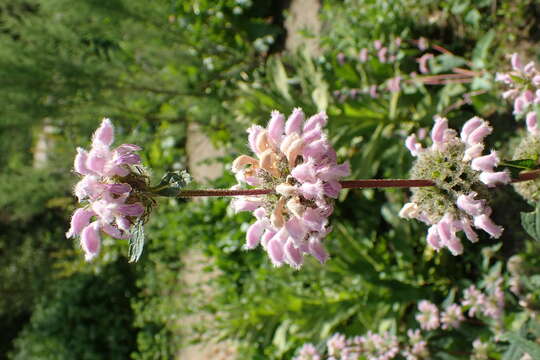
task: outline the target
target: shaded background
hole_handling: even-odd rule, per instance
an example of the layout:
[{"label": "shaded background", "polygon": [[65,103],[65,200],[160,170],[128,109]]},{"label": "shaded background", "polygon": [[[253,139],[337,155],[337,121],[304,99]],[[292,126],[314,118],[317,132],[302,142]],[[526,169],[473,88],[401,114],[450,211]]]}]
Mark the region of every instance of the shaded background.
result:
[{"label": "shaded background", "polygon": [[[248,214],[232,214],[227,199],[180,201],[163,199],[146,227],[147,247],[139,263],[127,264],[127,242],[107,240],[97,262],[84,263],[77,241],[65,239],[70,214],[77,206],[70,190],[77,180],[71,170],[76,146],[88,146],[90,135],[105,115],[115,123],[118,141],[142,145],[144,161],[156,180],[166,171],[188,168],[197,180],[218,187],[231,187],[235,179],[225,170],[234,157],[247,151],[245,129],[252,123],[264,124],[274,108],[288,114],[299,105],[309,114],[326,109],[330,118],[328,132],[341,160],[350,160],[354,178],[405,178],[412,160],[402,143],[409,132],[431,125],[434,114],[444,113],[456,128],[476,113],[490,120],[498,132],[488,140],[499,147],[517,132],[508,105],[498,98],[493,72],[507,70],[507,54],[516,51],[537,60],[539,7],[532,0],[364,1],[176,0],[165,1],[121,0],[45,0],[37,1],[1,0],[0,9],[0,359],[198,359],[289,359],[304,341],[320,343],[336,330],[349,334],[391,329],[398,332],[413,324],[416,303],[423,298],[439,303],[480,278],[485,269],[520,251],[535,252],[522,244],[526,237],[519,229],[505,234],[496,257],[489,250],[501,244],[483,236],[479,244],[465,244],[465,255],[458,261],[446,251],[437,254],[425,247],[425,226],[399,219],[397,214],[409,193],[403,190],[342,192],[332,219],[334,230],[325,242],[333,258],[323,267],[310,258],[301,271],[272,267],[262,250],[243,252],[244,231],[252,220]],[[418,72],[417,57],[431,51],[438,57],[430,64],[433,74],[447,73],[458,66],[476,73],[470,82],[427,86],[409,79],[410,72]],[[466,347],[482,329],[472,329],[435,343],[441,348]],[[495,192],[493,198],[512,214],[527,207],[508,189]],[[374,39],[394,48],[397,60],[382,64],[373,53]],[[386,80],[398,75],[407,78],[398,94],[385,91]],[[509,228],[520,229],[519,219],[495,214],[495,220]],[[363,64],[357,57],[361,47],[370,48],[370,60]],[[363,91],[372,84],[380,86],[377,99]],[[418,38],[427,38],[430,48],[419,50]],[[435,51],[433,45],[444,46],[452,55]],[[390,45],[401,36],[402,46]]]}]

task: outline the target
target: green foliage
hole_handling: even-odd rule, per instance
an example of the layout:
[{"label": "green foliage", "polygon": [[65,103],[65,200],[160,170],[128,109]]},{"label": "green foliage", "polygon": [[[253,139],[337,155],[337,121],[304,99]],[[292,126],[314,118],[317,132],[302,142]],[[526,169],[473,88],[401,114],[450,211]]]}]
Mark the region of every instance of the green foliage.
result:
[{"label": "green foliage", "polygon": [[29,323],[16,340],[11,359],[27,359],[31,358],[48,359],[82,359],[127,358],[133,348],[136,333],[132,327],[133,313],[130,306],[130,299],[135,293],[133,271],[123,258],[116,264],[108,266],[98,275],[80,273],[68,278],[58,279],[46,295],[40,297]]}]

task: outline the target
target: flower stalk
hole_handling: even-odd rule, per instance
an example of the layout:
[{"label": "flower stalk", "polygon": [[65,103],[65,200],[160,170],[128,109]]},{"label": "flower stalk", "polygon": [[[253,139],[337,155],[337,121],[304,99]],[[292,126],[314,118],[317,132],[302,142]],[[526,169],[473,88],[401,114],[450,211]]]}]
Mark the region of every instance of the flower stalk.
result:
[{"label": "flower stalk", "polygon": [[[343,189],[387,188],[403,188],[424,187],[435,186],[434,182],[430,180],[418,179],[363,179],[361,180],[345,180],[340,182]],[[248,196],[267,195],[276,191],[273,189],[240,189],[236,190],[230,189],[199,189],[195,190],[181,190],[177,197],[181,198],[198,197],[217,197],[240,196]],[[534,180],[540,176],[540,170],[536,170],[520,173],[518,177],[512,180],[512,183]]]}]

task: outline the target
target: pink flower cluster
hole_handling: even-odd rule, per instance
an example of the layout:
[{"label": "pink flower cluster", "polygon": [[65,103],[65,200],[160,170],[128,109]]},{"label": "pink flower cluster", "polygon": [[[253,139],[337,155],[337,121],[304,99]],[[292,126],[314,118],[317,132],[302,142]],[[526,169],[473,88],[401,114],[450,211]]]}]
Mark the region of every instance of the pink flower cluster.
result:
[{"label": "pink flower cluster", "polygon": [[493,319],[498,320],[502,318],[505,304],[504,297],[504,292],[502,288],[502,279],[500,279],[493,285],[488,287],[485,293],[479,290],[473,285],[464,290],[462,299],[460,304],[455,303],[450,305],[439,315],[439,310],[436,305],[426,300],[422,300],[418,305],[419,312],[415,317],[423,330],[435,330],[439,328],[445,330],[458,328],[465,318],[463,314],[464,310],[468,310],[467,315],[471,317],[482,315],[489,319]]},{"label": "pink flower cluster", "polygon": [[[414,157],[418,158],[412,170],[416,177],[433,180],[439,190],[424,188],[413,189],[413,201],[404,205],[400,212],[400,217],[417,219],[431,226],[428,231],[427,243],[437,250],[446,247],[455,255],[463,253],[463,247],[456,233],[462,230],[471,242],[476,242],[478,238],[473,226],[486,232],[496,238],[501,236],[503,228],[494,224],[490,218],[491,210],[484,199],[479,198],[477,190],[483,186],[492,187],[498,184],[505,184],[511,181],[510,174],[506,171],[494,171],[500,160],[495,150],[488,155],[481,156],[484,149],[483,139],[493,131],[487,122],[478,117],[474,117],[465,123],[459,138],[453,129],[449,129],[447,118],[437,117],[431,133],[432,147],[424,148],[414,133],[406,139],[406,146]],[[434,194],[438,197],[434,204],[428,199],[433,199]],[[441,178],[432,178],[433,174],[438,174]]]},{"label": "pink flower cluster", "polygon": [[305,120],[304,112],[297,107],[285,122],[284,115],[276,111],[272,112],[271,118],[266,128],[254,124],[248,130],[249,146],[257,158],[245,155],[240,156],[232,163],[232,169],[239,183],[236,187],[246,184],[254,187],[275,189],[275,193],[266,196],[242,197],[233,200],[232,205],[236,211],[252,211],[257,220],[247,231],[245,249],[252,249],[261,244],[276,267],[286,263],[296,268],[302,267],[304,254],[311,254],[323,264],[329,257],[321,241],[331,230],[328,224],[328,218],[333,212],[333,203],[341,189],[340,179],[350,174],[349,163],[337,164],[336,154],[323,131],[328,119],[324,111]]},{"label": "pink flower cluster", "polygon": [[436,305],[426,300],[422,300],[418,305],[419,312],[416,316],[416,319],[419,323],[421,328],[425,330],[435,330],[440,327],[444,330],[458,328],[464,319],[463,312],[461,306],[457,304],[451,304],[439,315],[439,310]]},{"label": "pink flower cluster", "polygon": [[510,88],[501,95],[506,99],[512,99],[514,103],[514,114],[518,117],[525,117],[528,131],[534,134],[538,134],[540,129],[538,128],[537,114],[534,108],[540,103],[540,72],[536,69],[534,60],[524,65],[518,53],[514,53],[511,57],[512,72],[506,73],[496,73],[496,80],[504,83]]},{"label": "pink flower cluster", "polygon": [[350,338],[346,338],[343,334],[335,333],[326,343],[326,351],[319,352],[312,344],[305,344],[299,349],[298,354],[293,360],[355,360],[360,358],[364,358],[372,360],[388,360],[396,358],[400,355],[409,360],[427,359],[429,355],[426,341],[422,339],[420,332],[410,330],[408,333],[408,344],[401,344],[402,349],[400,349],[400,344],[397,337],[387,332],[381,334],[370,332],[362,336],[357,336]]},{"label": "pink flower cluster", "polygon": [[73,170],[84,177],[76,184],[74,192],[80,202],[88,202],[85,206],[76,210],[72,216],[70,229],[65,235],[69,238],[79,236],[86,260],[90,261],[99,253],[101,245],[101,231],[117,239],[128,239],[131,226],[138,217],[142,216],[145,210],[141,202],[134,202],[131,196],[132,188],[129,184],[122,180],[132,172],[130,166],[141,164],[141,159],[135,152],[142,148],[131,144],[123,144],[114,149],[110,148],[114,140],[114,129],[110,119],[104,119],[92,137],[92,146],[89,152],[78,147]]}]

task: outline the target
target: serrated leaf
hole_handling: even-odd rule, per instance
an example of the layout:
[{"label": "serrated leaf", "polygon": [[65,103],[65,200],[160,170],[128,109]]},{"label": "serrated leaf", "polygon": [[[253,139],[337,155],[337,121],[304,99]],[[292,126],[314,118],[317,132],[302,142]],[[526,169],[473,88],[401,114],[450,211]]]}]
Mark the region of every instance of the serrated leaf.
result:
[{"label": "serrated leaf", "polygon": [[534,359],[540,359],[540,345],[527,339],[516,333],[508,333],[504,335],[511,343],[517,345],[520,350],[527,353]]},{"label": "serrated leaf", "polygon": [[130,263],[137,262],[142,254],[144,246],[145,238],[143,222],[140,219],[133,227],[130,234],[128,255]]},{"label": "serrated leaf", "polygon": [[521,212],[521,219],[522,225],[526,232],[537,241],[540,241],[540,202],[538,202],[536,206],[535,211],[529,213]]}]

